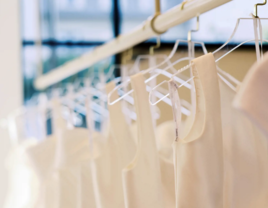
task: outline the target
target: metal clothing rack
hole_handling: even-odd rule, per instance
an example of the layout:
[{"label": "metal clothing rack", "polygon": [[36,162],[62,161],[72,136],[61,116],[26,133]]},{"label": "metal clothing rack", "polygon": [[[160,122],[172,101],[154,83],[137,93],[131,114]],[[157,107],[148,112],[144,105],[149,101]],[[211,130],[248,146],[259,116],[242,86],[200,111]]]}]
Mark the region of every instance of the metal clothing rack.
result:
[{"label": "metal clothing rack", "polygon": [[233,0],[197,0],[193,1],[188,1],[187,4],[184,2],[179,5],[174,7],[161,15],[159,1],[156,1],[156,9],[155,16],[149,19],[142,24],[131,31],[125,34],[121,35],[117,38],[98,47],[97,47],[91,52],[85,54],[80,57],[66,63],[54,69],[50,72],[39,77],[35,81],[35,87],[40,90],[42,90],[89,67],[93,65],[101,60],[130,48],[144,41],[149,39],[154,36],[158,35],[177,25],[181,24],[196,16],[204,13],[222,5]]}]

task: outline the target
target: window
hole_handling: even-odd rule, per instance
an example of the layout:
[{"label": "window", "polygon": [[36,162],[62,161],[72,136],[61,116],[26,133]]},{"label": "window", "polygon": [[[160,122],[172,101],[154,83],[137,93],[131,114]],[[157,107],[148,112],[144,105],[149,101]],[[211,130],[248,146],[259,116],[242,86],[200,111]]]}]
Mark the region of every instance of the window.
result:
[{"label": "window", "polygon": [[[38,71],[38,66],[41,60],[38,55],[40,52],[42,59],[43,74],[50,70],[91,50],[96,46],[101,44],[113,38],[114,37],[113,24],[111,20],[112,10],[112,1],[108,0],[50,0],[40,0],[40,4],[35,0],[23,0],[22,5],[22,33],[23,49],[22,53],[23,57],[24,83],[24,90],[25,100],[30,99],[35,92],[33,85],[33,80],[37,77]],[[35,45],[36,41],[41,37],[43,43],[41,48]]]},{"label": "window", "polygon": [[[76,57],[113,38],[118,34],[127,32],[143,22],[154,13],[154,0],[61,0],[40,0],[40,9],[36,0],[22,0],[22,32],[24,69],[25,91],[25,98],[29,99],[35,92],[32,81],[36,78],[40,59],[38,55],[42,50],[42,58],[43,72],[45,73],[58,66]],[[253,9],[253,5],[259,1],[255,0],[251,1],[237,0],[226,4],[220,7],[201,15],[200,20],[200,29],[197,33],[193,33],[193,40],[200,41],[212,44],[220,44],[226,41],[230,36],[235,26],[237,18],[242,17],[248,17]],[[196,28],[196,20],[193,19],[169,30],[161,36],[162,42],[173,42],[177,39],[186,39],[188,31]],[[242,21],[237,33],[232,42],[236,43],[253,38],[253,30],[248,28],[249,24],[244,24]],[[183,0],[161,0],[162,13],[181,3]],[[40,50],[34,45],[38,38],[40,32],[43,44]],[[268,38],[268,29],[267,24],[263,24],[264,38]],[[265,17],[265,8],[259,7],[259,16]],[[41,32],[38,29],[40,24]],[[37,20],[40,16],[40,21]]]}]

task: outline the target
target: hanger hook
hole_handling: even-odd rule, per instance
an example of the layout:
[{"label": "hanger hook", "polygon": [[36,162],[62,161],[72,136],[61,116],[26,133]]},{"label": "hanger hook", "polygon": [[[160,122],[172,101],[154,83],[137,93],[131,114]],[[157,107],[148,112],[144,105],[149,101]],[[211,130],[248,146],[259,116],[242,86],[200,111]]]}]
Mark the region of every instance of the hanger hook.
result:
[{"label": "hanger hook", "polygon": [[[200,24],[199,19],[199,15],[198,13],[197,18],[196,29],[194,30],[190,30],[188,33],[188,40],[189,42],[192,41],[192,32],[198,32],[199,30],[199,26]],[[181,4],[181,10],[183,10],[185,5],[186,4],[192,1],[190,0],[184,0]]]},{"label": "hanger hook", "polygon": [[155,0],[155,15],[157,15],[161,14],[161,7],[160,0]]},{"label": "hanger hook", "polygon": [[181,4],[181,10],[183,10],[185,5],[187,2],[187,0],[185,2],[184,0]]},{"label": "hanger hook", "polygon": [[253,12],[254,17],[258,18],[258,6],[263,6],[267,4],[267,0],[264,0],[263,3],[258,3],[254,5],[254,14]]},{"label": "hanger hook", "polygon": [[153,31],[155,33],[159,35],[160,35],[166,32],[167,31],[159,31],[155,28],[154,23],[156,18],[160,15],[161,15],[161,7],[160,0],[155,0],[155,13],[151,20],[150,19],[150,24],[151,28]]},{"label": "hanger hook", "polygon": [[123,52],[122,58],[122,62],[123,64],[127,64],[127,62],[131,60],[133,56],[133,48],[129,48],[129,49]]},{"label": "hanger hook", "polygon": [[197,16],[196,29],[194,30],[190,30],[188,33],[188,40],[189,42],[192,41],[192,32],[198,32],[200,28],[200,26],[199,15]]},{"label": "hanger hook", "polygon": [[194,0],[184,0],[181,4],[181,10],[183,10],[186,4],[192,2]]},{"label": "hanger hook", "polygon": [[132,59],[133,55],[133,48],[129,48],[131,49],[128,49],[127,54],[127,58],[126,56],[128,62],[129,61]]},{"label": "hanger hook", "polygon": [[161,41],[160,36],[157,36],[157,44],[153,46],[150,47],[150,55],[154,55],[154,50],[160,47],[161,45]]}]

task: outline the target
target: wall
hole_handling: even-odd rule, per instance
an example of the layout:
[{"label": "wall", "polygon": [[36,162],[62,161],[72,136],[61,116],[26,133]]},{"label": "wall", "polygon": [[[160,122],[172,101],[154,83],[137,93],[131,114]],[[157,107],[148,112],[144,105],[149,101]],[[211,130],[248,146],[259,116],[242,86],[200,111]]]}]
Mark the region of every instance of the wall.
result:
[{"label": "wall", "polygon": [[[5,118],[10,112],[19,107],[22,103],[22,88],[21,65],[21,54],[20,45],[21,47],[19,25],[20,21],[19,12],[19,0],[0,0],[0,23],[1,27],[0,34],[0,119]],[[0,146],[0,207],[3,207],[4,200],[7,190],[7,172],[5,166],[5,160],[10,146],[10,142],[9,135],[7,129],[0,128],[0,137],[1,141]]]}]

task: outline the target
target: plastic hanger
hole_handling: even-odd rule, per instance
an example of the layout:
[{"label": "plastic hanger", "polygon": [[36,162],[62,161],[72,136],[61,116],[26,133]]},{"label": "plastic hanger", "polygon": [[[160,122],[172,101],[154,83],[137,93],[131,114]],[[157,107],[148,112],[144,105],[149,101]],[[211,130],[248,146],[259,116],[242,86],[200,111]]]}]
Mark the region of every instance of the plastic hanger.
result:
[{"label": "plastic hanger", "polygon": [[[124,82],[124,80],[128,79],[130,74],[128,73],[136,73],[131,69],[135,68],[127,64],[128,61],[132,59],[133,53],[133,49],[129,49],[124,55],[122,60],[123,64],[121,65],[113,65],[110,67],[108,72],[106,76],[106,80],[111,80],[116,83],[123,82]],[[136,114],[134,109],[129,109],[129,107],[134,106],[134,100],[132,96],[130,95],[126,95],[123,100],[125,103],[123,102],[123,110],[128,117],[132,120],[136,120]],[[190,113],[189,109],[189,105],[186,101],[182,103],[184,104],[183,110],[182,110],[185,115],[189,115]],[[119,69],[121,73],[121,77],[114,78],[114,73],[115,69]],[[157,107],[156,110],[155,115],[153,115],[153,118],[158,119],[160,115],[159,114],[160,111]],[[154,52],[154,49],[159,47],[160,45],[158,42],[157,46],[153,46],[150,48],[150,52],[153,56]],[[119,89],[118,93],[122,96],[127,89]],[[103,100],[104,98],[106,103],[108,101],[107,96],[106,94],[103,94]],[[157,96],[158,98],[164,95],[158,91]],[[170,105],[171,103],[167,98],[164,102]],[[152,87],[148,86],[150,87],[146,87],[149,93]],[[143,55],[139,56],[142,57]],[[125,104],[125,108],[124,105],[124,103]]]},{"label": "plastic hanger", "polygon": [[[171,53],[168,57],[168,59],[167,59],[158,65],[150,68],[141,72],[141,73],[146,74],[150,73],[157,69],[158,69],[163,65],[167,63],[174,55],[178,47],[180,42],[184,42],[186,43],[189,41],[185,41],[179,40],[181,41],[176,41],[176,42],[173,49]],[[130,83],[130,79],[129,77],[126,81],[116,86],[116,88],[112,90],[108,96],[109,98],[109,105],[112,105],[117,102],[123,99],[124,97],[125,96],[130,94],[134,91],[132,90],[129,91],[117,100],[112,102],[110,99],[112,93],[116,93],[117,90],[126,86]],[[157,77],[161,73],[160,70],[158,75],[157,73],[157,76],[154,75],[147,79],[145,83],[147,83]],[[174,62],[177,64],[183,61],[189,60],[190,62],[191,58],[187,57],[188,58],[183,58],[178,61]],[[163,70],[163,71],[166,71],[175,65],[176,64],[168,64],[170,65]],[[203,45],[203,43],[198,42],[194,42],[195,44],[199,44],[201,45],[203,50],[205,50],[205,48]],[[185,82],[181,79],[176,80],[181,83],[181,84]],[[164,72],[163,72],[163,74],[167,74]],[[189,88],[190,90],[190,87]]]},{"label": "plastic hanger", "polygon": [[[217,53],[219,51],[223,48],[231,41],[235,34],[239,25],[241,19],[253,19],[254,21],[254,22],[255,42],[257,55],[257,59],[259,59],[260,55],[259,49],[259,45],[257,45],[258,42],[256,36],[256,28],[258,23],[256,20],[257,18],[260,22],[260,18],[257,17],[257,6],[260,5],[265,5],[267,1],[268,0],[265,0],[263,4],[259,4],[255,5],[255,12],[254,12],[256,16],[253,18],[242,18],[238,19],[234,32],[224,45],[223,44],[220,48],[213,52],[213,54]],[[123,98],[126,94],[128,95],[134,91],[132,90],[131,90],[128,92],[120,98],[115,101],[111,102],[109,98],[109,104],[111,105],[117,102]],[[175,45],[169,57],[172,57],[175,53],[179,43],[179,40],[178,42],[176,41]],[[122,83],[122,84],[117,86],[110,94],[109,96],[110,98],[110,95],[118,90],[118,88],[122,87],[122,85],[127,84],[131,81],[129,80],[126,81],[128,82]],[[143,72],[143,73],[147,73],[150,72],[155,69],[155,68],[149,68],[149,69]],[[223,56],[216,60],[218,61],[233,51],[234,50],[230,51]],[[181,61],[179,60],[178,60],[171,65],[172,66],[173,66]],[[151,77],[145,81],[147,83],[152,80],[151,79],[152,77]],[[200,43],[203,49],[203,51],[205,47],[203,43]],[[156,77],[161,74],[159,73],[153,76],[154,79]],[[163,70],[168,70],[169,68],[167,67]],[[160,66],[158,64],[156,67],[156,69],[158,67]],[[244,44],[250,41],[247,41],[242,44]],[[184,5],[185,4],[182,4],[182,9]],[[187,85],[184,84],[183,86],[185,85],[187,88]],[[268,19],[266,18],[261,18],[264,19]],[[180,84],[183,84],[181,81]],[[158,85],[158,87],[160,86],[162,85]],[[173,77],[174,79],[176,78],[174,77]],[[178,81],[180,80],[175,80]]]},{"label": "plastic hanger", "polygon": [[[231,50],[229,51],[221,57],[219,58],[215,61],[216,63],[223,58],[238,48],[242,45],[246,43],[252,42],[256,40],[254,39],[250,40],[248,40],[243,42]],[[195,65],[192,64],[190,64],[180,69],[174,74],[172,75],[170,80],[176,80],[176,75],[177,75],[182,72],[188,69],[189,69]],[[169,95],[169,93],[166,94],[156,102],[152,102],[151,98],[149,101],[151,105],[155,105],[161,101],[162,101],[168,97]],[[165,80],[159,84],[153,89],[151,91],[149,97],[151,97],[153,92],[159,88],[157,87],[159,87],[165,83],[169,82]],[[195,77],[191,77],[191,78],[180,85],[179,84],[179,88],[183,86],[188,83],[188,82],[194,78]],[[219,77],[223,79],[224,82],[225,80],[218,72]],[[259,40],[267,43],[268,43],[268,40]],[[176,63],[177,62],[173,63],[175,65]],[[235,92],[235,89],[234,90]]]},{"label": "plastic hanger", "polygon": [[[124,55],[122,60],[123,64],[121,65],[112,65],[109,70],[107,74],[108,79],[106,80],[112,80],[116,83],[123,82],[129,79],[129,75],[132,74],[137,73],[137,71],[133,69],[138,66],[138,60],[142,59],[144,57],[154,56],[154,49],[160,47],[161,43],[159,38],[156,46],[151,46],[150,49],[150,54],[152,55],[140,55],[136,60],[136,66],[132,67],[129,66],[131,65],[127,65],[127,62],[132,59],[133,51],[133,49],[128,50]],[[126,95],[125,94],[126,91],[127,93],[127,87],[126,85],[122,87],[124,88],[119,89],[118,91],[120,95],[124,95],[123,99],[121,100],[125,101],[122,104],[123,106],[123,110],[128,117],[130,115],[132,120],[134,120],[135,116],[131,116],[135,114],[135,111],[131,110],[132,109],[128,110],[128,104],[134,105],[134,101],[132,96],[130,94]],[[183,102],[182,113],[186,115],[190,115],[189,107],[189,103],[185,102]],[[114,77],[114,70],[116,69],[120,69],[121,73],[121,77],[115,78]],[[159,98],[163,96],[162,92],[157,92],[155,97]],[[163,101],[169,105],[171,105],[171,102],[168,98]],[[157,112],[159,112],[159,109],[156,109],[156,114],[153,118],[158,118],[159,116]],[[150,92],[150,90],[155,86],[147,86],[147,91]],[[180,78],[176,78],[181,81],[179,82],[184,82],[184,80]],[[158,58],[161,57],[165,57],[165,55],[159,55]],[[162,71],[163,75],[166,75],[167,72]],[[108,103],[109,103],[109,98],[107,99]],[[189,89],[191,86],[188,84]],[[171,62],[169,64],[171,67]],[[171,73],[170,76],[172,75]]]},{"label": "plastic hanger", "polygon": [[[109,114],[108,110],[106,108],[107,99],[107,95],[104,91],[106,80],[110,80],[114,78],[114,73],[113,73],[116,68],[125,68],[119,65],[114,65],[109,68],[108,76],[100,78],[102,82],[96,84],[97,88],[91,87],[91,82],[89,79],[85,79],[84,83],[85,87],[81,88],[78,92],[74,93],[74,86],[76,83],[68,85],[68,93],[64,96],[60,97],[61,103],[63,108],[67,109],[68,112],[63,113],[64,118],[68,121],[71,119],[71,123],[74,121],[73,116],[70,118],[70,112],[73,112],[74,115],[81,114],[85,116],[88,115],[92,115],[91,120],[101,123],[105,121]],[[97,98],[102,101],[100,103],[94,102],[88,102],[89,97],[93,97]],[[126,96],[125,100],[132,105],[134,105],[134,99],[130,96]],[[136,114],[133,110],[129,112],[130,119],[135,120],[136,118]],[[87,110],[86,106],[86,102],[90,103]],[[77,83],[81,82],[78,78],[76,81]],[[115,79],[118,83],[121,79]],[[88,112],[89,109],[93,112],[89,113]],[[49,116],[46,118],[50,118],[50,114]],[[156,117],[160,117],[157,114]],[[51,106],[51,104],[48,105]]]},{"label": "plastic hanger", "polygon": [[[107,101],[107,94],[98,89],[95,88],[90,86],[90,80],[87,79],[83,82],[85,83],[85,87],[80,90],[80,91],[74,94],[73,95],[71,101],[69,98],[71,97],[67,95],[61,98],[62,102],[63,105],[68,107],[69,108],[74,108],[71,110],[79,112],[81,115],[91,115],[93,120],[99,122],[103,122],[109,115],[109,113],[105,106],[101,105],[96,102],[90,102],[88,101],[89,97],[98,97],[102,102],[106,103]],[[132,97],[128,96],[124,98],[126,102],[132,105],[134,105],[134,101]],[[135,120],[136,120],[136,115],[135,111],[131,110],[129,112],[130,119]],[[89,109],[86,108],[86,102],[89,103]],[[90,108],[92,112],[89,114],[88,111]],[[117,67],[113,67],[112,71],[113,70]],[[157,118],[160,115],[156,115]],[[102,86],[102,84],[98,86]],[[95,115],[97,114],[98,116]]]},{"label": "plastic hanger", "polygon": [[[157,63],[157,59],[161,59],[165,60],[163,61],[159,64],[158,65],[161,65],[166,64],[171,65],[171,61],[170,60],[166,54],[155,54],[155,49],[160,48],[161,44],[161,41],[160,36],[157,36],[156,41],[156,45],[150,47],[149,52],[149,54],[140,55],[139,54],[135,60],[133,67],[130,70],[130,74],[135,74],[141,71],[138,69],[140,68],[139,66],[142,60],[147,59],[148,59],[150,67],[148,68],[154,68],[156,65],[157,67],[156,61]],[[176,69],[172,67],[171,66],[171,70],[175,73]]]},{"label": "plastic hanger", "polygon": [[[36,127],[37,129],[41,128],[42,132],[45,131],[46,134],[46,123],[47,119],[52,118],[52,116],[49,112],[49,111],[53,110],[53,101],[54,99],[58,99],[58,101],[61,107],[59,108],[61,113],[59,114],[62,118],[68,122],[69,122],[70,117],[69,116],[69,112],[70,108],[72,112],[77,112],[73,114],[75,115],[81,114],[86,116],[86,112],[84,107],[76,100],[76,96],[77,96],[79,101],[79,98],[78,93],[72,95],[72,99],[70,99],[70,95],[68,94],[62,97],[60,97],[60,91],[64,89],[60,88],[62,89],[55,89],[57,88],[53,89],[53,98],[50,100],[48,100],[47,95],[44,93],[39,94],[37,100],[34,95],[33,98],[29,101],[33,104],[27,108],[23,106],[12,113],[11,113],[9,117],[16,121],[16,118],[22,116],[26,115],[28,111],[35,111],[36,114],[40,114],[40,115],[42,122],[41,121],[42,126],[40,127]],[[103,107],[96,103],[92,103],[92,104],[91,108],[93,112],[93,117],[91,118],[95,121],[100,121],[101,116],[100,116],[99,112],[101,111],[105,112],[102,114],[108,116],[108,112],[106,109],[102,109],[102,108]],[[92,92],[96,92],[95,95],[100,95],[95,91],[91,91],[92,89],[89,90]],[[66,109],[68,109],[68,112],[66,112]]]},{"label": "plastic hanger", "polygon": [[[161,65],[167,64],[171,67],[167,69],[173,69],[173,72],[176,71],[171,64],[170,60],[174,55],[178,47],[180,42],[184,42],[190,44],[188,43],[193,41],[189,41],[181,40],[177,40],[171,53],[168,57],[164,56],[162,56],[166,58],[163,62],[144,71],[141,72],[145,74],[147,73],[153,75],[148,79],[147,80],[146,84],[150,81],[154,81],[150,83],[150,87],[152,88],[155,86],[156,82],[155,77],[152,72],[158,71],[160,75],[161,74],[162,74],[166,76],[169,74],[170,76],[173,75],[169,73],[164,71],[159,70],[158,67],[163,66]],[[112,94],[113,93],[120,88],[127,89],[127,87],[126,83],[129,84],[130,82],[130,78],[129,78],[124,82],[123,82],[116,87],[108,96],[108,104],[111,105],[119,101],[120,100],[124,100],[125,97],[130,95],[131,91],[125,93],[125,94],[115,101],[111,103],[110,98]],[[160,45],[160,40],[158,37],[157,41],[157,45],[150,48],[150,55],[145,55],[139,56],[136,60],[133,68],[135,73],[136,71],[137,73],[138,65],[138,64],[142,58],[146,58],[150,59],[152,57],[154,49],[159,47]],[[199,44],[200,44],[204,52],[204,53],[208,53],[203,43],[196,42],[192,42],[195,43],[192,45]],[[191,113],[190,112],[187,108],[183,107],[182,111],[185,115],[189,115]],[[152,29],[158,34],[162,34],[155,30],[153,22],[154,17],[151,22],[151,25]],[[177,81],[184,84],[184,80],[177,77]],[[170,105],[171,105],[171,103],[170,99],[166,99],[166,103]],[[158,92],[156,96],[153,98],[158,97],[158,99],[161,95],[162,94]],[[191,85],[186,83],[186,88],[187,86],[190,90],[191,89]],[[190,59],[181,59],[181,61],[188,60]],[[187,107],[189,107],[189,103],[185,102],[181,102],[184,103],[188,103]],[[195,32],[195,31],[196,30],[189,32],[191,36],[191,32]],[[147,91],[151,89],[147,87]],[[198,17],[198,21],[199,23],[199,19]]]},{"label": "plastic hanger", "polygon": [[[118,91],[122,96],[117,99],[111,103],[109,103],[109,97],[111,94],[108,95],[108,104],[113,104],[121,100],[125,100],[129,103],[133,105],[134,103],[133,99],[130,95],[132,91],[125,93],[125,92],[127,88],[122,88],[120,89],[119,87]],[[190,106],[188,105],[187,104],[182,107],[182,113],[188,116],[190,113],[189,109],[186,109]],[[168,73],[164,70],[157,69],[156,71],[159,71],[159,73],[163,74],[163,75],[171,77],[173,75],[169,73]],[[159,98],[163,97],[163,94],[160,92],[156,92],[155,95],[158,99]],[[163,100],[166,104],[171,105],[171,103],[170,99],[165,99]],[[185,81],[178,77],[176,77],[176,80],[179,82],[185,83],[183,82]],[[146,86],[147,91],[149,92],[153,89],[152,88],[151,86]],[[147,83],[153,79],[154,79],[155,75],[154,75],[148,79],[146,83]],[[186,58],[180,59],[180,61],[189,60],[190,60],[188,57]],[[189,84],[185,84],[190,90],[191,86],[190,84]],[[125,79],[130,79],[122,74],[124,74],[124,73],[121,72],[121,73]],[[188,102],[182,102],[184,104]],[[169,65],[168,67],[170,67]],[[126,87],[125,85],[124,87]],[[131,99],[131,103],[130,101]],[[124,78],[123,79],[124,81]]]},{"label": "plastic hanger", "polygon": [[[257,40],[255,39],[251,39],[253,40],[248,40],[241,43],[226,53],[215,61],[216,62],[217,62],[235,50],[244,44],[247,43],[252,42]],[[171,78],[172,79],[173,79],[177,76],[176,75],[192,67],[193,65],[194,64],[190,64],[186,66],[177,71]],[[149,101],[151,105],[155,105],[161,101],[165,99],[169,96],[169,93],[168,93],[165,95],[159,100],[155,103],[151,101],[151,98],[150,101]],[[151,93],[155,90],[157,90],[158,87],[167,82],[166,80],[155,87],[150,93],[150,97],[151,97]],[[268,40],[261,40],[263,39],[257,41],[264,42],[268,43]],[[228,44],[229,43],[225,43],[224,45],[220,47],[220,49],[224,47],[224,46]],[[213,54],[217,53],[219,50],[218,48],[217,50],[213,52]],[[219,73],[218,74],[220,78],[223,78]],[[182,83],[179,87],[179,88],[183,86],[183,84]],[[231,38],[231,40],[233,36],[235,34],[233,33]],[[229,40],[226,42],[230,42],[230,38]],[[235,32],[237,28],[236,26],[235,30]],[[187,82],[186,80],[185,84]],[[192,78],[194,78],[193,76]]]},{"label": "plastic hanger", "polygon": [[[167,72],[167,70],[172,69],[174,65],[179,63],[183,61],[188,61],[190,62],[194,57],[194,46],[197,44],[201,45],[204,54],[208,53],[207,52],[205,45],[201,42],[196,42],[192,41],[191,36],[192,32],[194,32],[198,31],[199,27],[199,16],[197,16],[197,28],[198,29],[189,31],[188,36],[188,40],[178,40],[176,41],[172,50],[168,58],[161,63],[148,69],[141,72],[141,73],[146,74],[154,72],[158,71],[156,72],[158,73],[154,73],[150,78],[146,79],[145,83],[148,83],[153,80],[158,76],[161,74],[170,78],[172,75],[171,73]],[[176,52],[178,48],[180,43],[186,43],[188,44],[188,48],[189,56],[178,60],[171,64],[170,60],[174,55]],[[130,78],[127,79],[129,80],[127,80],[116,87],[108,96],[108,105],[112,105],[121,100],[126,96],[132,93],[134,91],[132,90],[131,90],[127,92],[115,101],[111,101],[110,98],[112,94],[112,93],[116,93],[117,90],[123,87],[126,87],[130,82]],[[178,77],[173,78],[179,83],[182,84],[189,89],[191,89],[191,85],[187,83],[184,82],[186,81]],[[168,66],[163,69],[160,69],[160,67],[169,62]],[[167,102],[170,103],[172,102]]]},{"label": "plastic hanger", "polygon": [[[219,48],[213,52],[214,55],[222,49],[229,43],[230,43],[236,33],[237,30],[240,23],[240,20],[253,20],[254,28],[254,33],[255,39],[251,40],[248,40],[241,43],[223,55],[214,62],[218,62],[219,61],[235,50],[244,44],[247,43],[254,41],[255,41],[255,45],[256,51],[257,60],[261,60],[260,59],[262,55],[262,51],[260,51],[259,44],[260,41],[261,43],[261,49],[262,47],[262,42],[267,42],[267,40],[263,40],[262,37],[262,29],[260,20],[262,19],[267,20],[268,18],[259,18],[258,15],[258,11],[257,13],[258,6],[266,5],[267,1],[268,0],[264,0],[264,2],[259,4],[254,5],[254,9],[253,18],[240,18],[238,19],[235,27],[233,32],[228,40]],[[172,79],[174,79],[176,75],[188,69],[193,65],[191,64],[187,65],[189,66],[184,67],[172,76]],[[156,102],[152,102],[151,98],[150,101],[151,105],[155,105],[161,101],[163,99],[169,96],[169,93],[167,93],[164,97]],[[150,93],[151,95],[153,92],[153,91],[158,89],[162,84],[167,83],[164,81],[155,87]],[[257,29],[259,26],[260,40],[259,37]],[[220,78],[222,78],[223,80],[223,78],[220,74]],[[179,86],[180,87],[184,85]],[[227,74],[226,72],[225,75]]]}]

